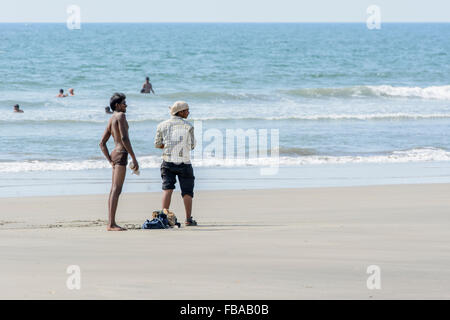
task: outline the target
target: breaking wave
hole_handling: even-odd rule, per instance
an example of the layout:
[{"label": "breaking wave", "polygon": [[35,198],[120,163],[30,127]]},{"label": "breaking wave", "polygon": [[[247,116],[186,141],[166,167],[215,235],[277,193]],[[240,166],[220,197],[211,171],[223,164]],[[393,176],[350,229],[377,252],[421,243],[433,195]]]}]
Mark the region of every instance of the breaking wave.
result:
[{"label": "breaking wave", "polygon": [[[305,154],[300,156],[286,156],[243,159],[237,159],[209,158],[198,160],[193,158],[192,162],[195,167],[224,167],[271,166],[275,165],[284,166],[294,166],[324,164],[368,163],[396,163],[419,162],[444,161],[450,161],[450,152],[443,149],[435,148],[417,148],[415,149],[394,151],[383,155],[351,156],[314,155],[307,149],[293,150],[292,154]],[[83,161],[33,161],[11,162],[0,162],[0,173],[13,173],[39,171],[74,171],[111,168],[106,160],[85,160]],[[151,168],[159,168],[162,159],[158,156],[144,156],[139,159],[140,165],[142,169]],[[287,153],[286,150],[280,150],[280,153]]]},{"label": "breaking wave", "polygon": [[[224,117],[216,116],[194,117],[188,119],[188,121],[234,121],[238,120],[247,121],[269,120],[280,121],[284,120],[301,121],[331,121],[354,120],[364,121],[389,120],[415,120],[438,119],[450,119],[450,113],[431,113],[427,114],[415,113],[370,113],[366,114],[328,114],[306,115],[267,116],[253,117]],[[32,118],[26,118],[18,116],[8,120],[0,118],[0,123],[8,124],[17,123],[30,123],[53,124],[57,125],[62,124],[72,124],[107,123],[108,118],[104,116],[100,116],[97,118],[89,117],[77,119],[69,118],[50,118],[47,116],[40,119],[37,115]],[[168,119],[163,117],[143,116],[134,119],[132,116],[128,118],[128,122],[133,123],[147,123],[155,124]]]},{"label": "breaking wave", "polygon": [[423,88],[419,87],[396,87],[388,85],[381,85],[377,86],[359,86],[336,88],[307,88],[284,91],[287,94],[297,96],[313,98],[340,97],[391,97],[414,98],[444,100],[450,100],[450,85],[442,86],[432,86]]}]

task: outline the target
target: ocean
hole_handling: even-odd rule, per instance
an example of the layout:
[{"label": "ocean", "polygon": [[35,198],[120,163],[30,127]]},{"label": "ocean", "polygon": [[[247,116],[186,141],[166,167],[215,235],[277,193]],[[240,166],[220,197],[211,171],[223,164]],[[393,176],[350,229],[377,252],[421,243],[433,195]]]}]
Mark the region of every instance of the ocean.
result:
[{"label": "ocean", "polygon": [[[168,108],[175,100],[186,100],[190,106],[190,120],[201,125],[203,132],[216,129],[225,134],[227,129],[260,130],[279,130],[279,172],[272,177],[261,178],[254,162],[195,158],[193,162],[201,186],[205,188],[263,188],[410,182],[450,182],[450,142],[448,138],[450,117],[450,24],[383,24],[381,30],[369,30],[364,23],[228,24],[213,23],[109,24],[82,24],[80,30],[68,30],[65,24],[0,24],[0,188],[2,196],[98,192],[108,192],[110,169],[98,146],[109,116],[104,111],[113,92],[124,92],[127,97],[131,140],[144,176],[129,179],[132,191],[156,191],[160,189],[158,172],[161,151],[152,147],[157,124],[169,117]],[[156,95],[144,95],[139,93],[146,76],[150,77]],[[56,98],[59,88],[75,88],[75,97]],[[12,106],[17,103],[24,110],[23,114],[12,113]],[[264,159],[257,164],[265,166]],[[203,140],[203,148],[209,141]]]}]

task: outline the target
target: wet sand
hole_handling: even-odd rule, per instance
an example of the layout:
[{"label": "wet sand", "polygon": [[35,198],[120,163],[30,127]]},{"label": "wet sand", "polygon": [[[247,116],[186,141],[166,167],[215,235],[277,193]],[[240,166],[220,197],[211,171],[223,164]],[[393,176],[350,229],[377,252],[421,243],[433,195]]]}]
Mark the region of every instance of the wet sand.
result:
[{"label": "wet sand", "polygon": [[[0,247],[1,253],[0,276],[0,299],[45,299],[292,299],[450,299],[450,185],[446,184],[355,187],[228,191],[198,191],[194,200],[194,216],[201,225],[195,227],[166,230],[133,230],[117,233],[106,231],[107,195],[12,198],[0,198]],[[131,193],[122,195],[118,211],[118,224],[142,224],[160,205],[160,193]],[[81,271],[81,290],[68,290],[66,283],[69,276],[66,272],[69,265],[78,265]],[[372,265],[380,266],[381,274],[381,290],[367,289],[367,268]],[[180,193],[174,193],[172,208],[180,220],[185,220]]]}]

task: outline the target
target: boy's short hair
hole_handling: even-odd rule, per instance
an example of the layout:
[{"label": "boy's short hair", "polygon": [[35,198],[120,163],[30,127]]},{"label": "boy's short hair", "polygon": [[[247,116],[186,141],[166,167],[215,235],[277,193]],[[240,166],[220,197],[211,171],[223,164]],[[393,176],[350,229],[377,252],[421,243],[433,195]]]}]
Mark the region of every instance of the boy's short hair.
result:
[{"label": "boy's short hair", "polygon": [[122,103],[126,98],[125,94],[121,93],[114,93],[110,100],[110,107],[114,112],[116,107],[116,106],[118,103]]}]

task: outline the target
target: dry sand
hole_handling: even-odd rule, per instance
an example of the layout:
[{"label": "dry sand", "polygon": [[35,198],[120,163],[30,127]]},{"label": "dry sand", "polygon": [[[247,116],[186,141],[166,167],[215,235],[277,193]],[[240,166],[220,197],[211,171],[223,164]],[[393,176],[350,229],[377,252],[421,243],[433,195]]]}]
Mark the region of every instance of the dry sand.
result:
[{"label": "dry sand", "polygon": [[[198,227],[164,230],[132,230],[116,233],[105,231],[107,195],[15,198],[0,199],[0,299],[43,299],[263,299],[450,299],[450,184],[435,184],[275,190],[217,191],[198,191],[194,200],[194,217],[201,223]],[[122,194],[118,212],[118,223],[142,224],[160,204],[160,193]],[[81,269],[81,290],[69,290],[66,285],[68,265],[78,265]],[[367,289],[367,268],[375,264],[381,269],[381,290]],[[180,220],[185,220],[180,193],[174,193],[173,208]]]}]

